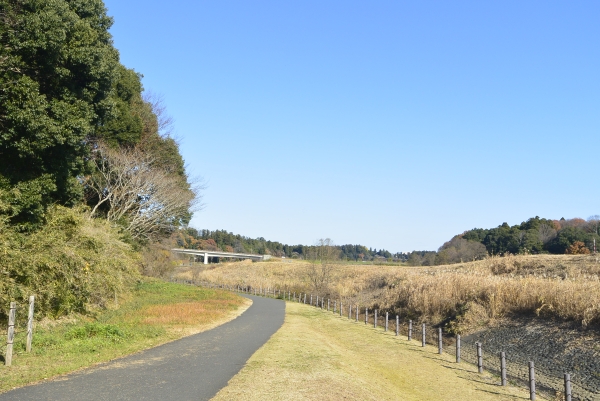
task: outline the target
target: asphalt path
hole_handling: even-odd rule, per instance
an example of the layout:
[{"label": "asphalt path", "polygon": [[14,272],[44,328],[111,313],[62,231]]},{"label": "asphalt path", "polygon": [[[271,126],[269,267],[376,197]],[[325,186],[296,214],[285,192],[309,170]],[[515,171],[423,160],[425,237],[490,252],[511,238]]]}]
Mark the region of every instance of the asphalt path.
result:
[{"label": "asphalt path", "polygon": [[83,400],[210,400],[236,374],[240,371],[252,354],[262,346],[282,325],[285,313],[285,301],[253,296],[246,296],[254,301],[250,308],[237,318],[216,328],[141,352],[81,371],[56,378],[50,381],[13,390],[0,395],[0,401]]}]

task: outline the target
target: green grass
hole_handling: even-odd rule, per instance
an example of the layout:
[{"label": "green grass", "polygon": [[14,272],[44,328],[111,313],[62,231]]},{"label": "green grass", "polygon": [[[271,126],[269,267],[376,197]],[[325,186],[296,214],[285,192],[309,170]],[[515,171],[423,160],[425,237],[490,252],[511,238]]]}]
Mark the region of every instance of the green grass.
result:
[{"label": "green grass", "polygon": [[[12,367],[0,366],[0,392],[41,380],[47,379],[101,362],[110,360],[213,327],[233,317],[246,302],[243,298],[229,292],[163,282],[156,280],[145,280],[137,285],[131,296],[117,309],[100,312],[95,317],[76,316],[56,322],[40,323],[35,327],[31,353],[25,353],[26,329],[20,328],[16,331]],[[4,356],[5,344],[0,349]]]}]

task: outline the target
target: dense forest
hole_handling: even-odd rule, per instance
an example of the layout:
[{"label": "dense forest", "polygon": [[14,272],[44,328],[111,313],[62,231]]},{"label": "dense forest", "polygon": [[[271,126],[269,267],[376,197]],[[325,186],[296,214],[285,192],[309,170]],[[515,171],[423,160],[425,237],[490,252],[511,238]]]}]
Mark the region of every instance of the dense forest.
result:
[{"label": "dense forest", "polygon": [[519,224],[511,226],[504,223],[495,228],[487,229],[476,228],[457,235],[440,247],[437,252],[411,253],[409,263],[415,265],[436,265],[454,263],[465,261],[482,259],[488,256],[512,254],[588,254],[595,251],[596,242],[600,239],[600,216],[591,216],[586,220],[579,218],[554,220],[542,218],[537,216]]},{"label": "dense forest", "polygon": [[[279,242],[266,240],[262,237],[254,239],[222,230],[198,230],[191,228],[179,231],[176,235],[176,241],[179,247],[192,249],[215,250],[221,250],[227,252],[266,254],[281,257],[303,259],[309,259],[314,252],[316,245],[287,245]],[[350,261],[404,261],[408,258],[407,254],[399,253],[393,254],[387,250],[370,248],[360,245],[336,245],[335,247],[339,252],[338,259]]]},{"label": "dense forest", "polygon": [[[23,301],[33,294],[37,296],[36,313],[56,315],[102,307],[136,282],[141,270],[151,272],[156,261],[163,258],[155,246],[189,221],[197,200],[197,189],[188,179],[177,143],[169,134],[170,121],[159,98],[144,91],[141,74],[121,64],[109,30],[112,24],[102,0],[0,0],[0,255],[0,303],[7,306],[9,301]],[[6,317],[0,309],[0,321]]]}]

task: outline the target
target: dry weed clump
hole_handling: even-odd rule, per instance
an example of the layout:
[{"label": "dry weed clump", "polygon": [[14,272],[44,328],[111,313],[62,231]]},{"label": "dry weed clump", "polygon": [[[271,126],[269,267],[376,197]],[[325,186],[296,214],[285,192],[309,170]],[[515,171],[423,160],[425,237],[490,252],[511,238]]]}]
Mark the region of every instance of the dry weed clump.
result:
[{"label": "dry weed clump", "polygon": [[145,317],[143,323],[155,325],[166,326],[199,325],[207,324],[222,316],[224,310],[229,310],[232,306],[232,300],[207,299],[200,302],[184,302],[172,304],[158,305],[154,305],[147,308],[142,312]]},{"label": "dry weed clump", "polygon": [[399,315],[404,318],[445,326],[449,332],[465,333],[504,317],[515,315],[535,315],[545,318],[576,322],[584,326],[600,326],[600,265],[592,255],[509,255],[468,263],[431,267],[416,267],[337,264],[332,268],[330,284],[318,293],[314,291],[307,276],[308,262],[293,261],[261,263],[225,263],[195,274],[202,281],[265,288],[277,288],[288,291],[305,292],[340,300],[345,304],[366,306]]}]

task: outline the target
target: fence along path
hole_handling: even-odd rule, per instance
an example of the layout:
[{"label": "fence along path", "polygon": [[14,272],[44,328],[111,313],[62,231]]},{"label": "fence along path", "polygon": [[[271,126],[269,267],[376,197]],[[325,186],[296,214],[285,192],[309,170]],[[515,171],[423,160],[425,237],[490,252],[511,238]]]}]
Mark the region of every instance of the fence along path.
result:
[{"label": "fence along path", "polygon": [[[391,330],[399,336],[404,335],[409,339],[420,339],[423,347],[428,344],[438,347],[438,353],[451,352],[457,354],[457,363],[467,362],[478,366],[480,372],[487,371],[498,375],[499,385],[511,384],[530,388],[530,400],[536,400],[536,394],[542,394],[554,400],[576,401],[595,401],[600,400],[600,371],[596,370],[595,377],[591,378],[589,374],[584,375],[565,370],[564,365],[555,360],[542,360],[538,357],[525,359],[511,352],[510,344],[495,344],[475,336],[468,336],[457,339],[443,334],[440,329],[417,324],[411,321],[401,322],[398,316],[386,313],[382,315],[381,311],[355,305],[345,304],[349,311],[347,317],[349,322],[363,322],[368,327],[372,326],[386,331]],[[331,300],[318,295],[299,293],[294,295],[288,290],[246,286],[230,286],[204,282],[204,285],[241,292],[255,293],[262,296],[271,296],[295,302],[301,302],[329,312],[338,313],[343,316],[333,305],[341,305],[343,301]],[[504,362],[505,370],[501,369],[502,365],[501,352],[504,352]],[[598,350],[592,350],[593,355],[597,354]],[[595,366],[590,359],[588,365]]]}]

